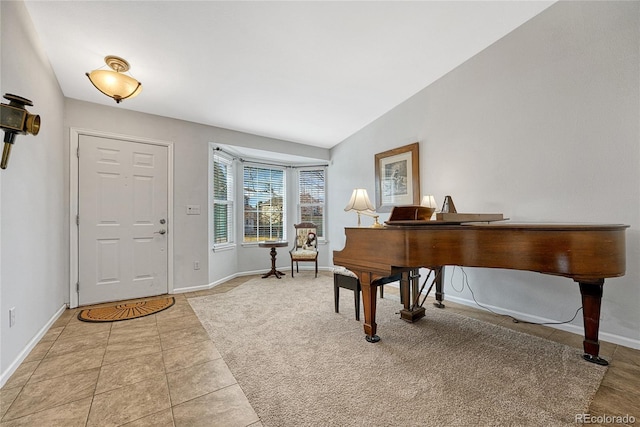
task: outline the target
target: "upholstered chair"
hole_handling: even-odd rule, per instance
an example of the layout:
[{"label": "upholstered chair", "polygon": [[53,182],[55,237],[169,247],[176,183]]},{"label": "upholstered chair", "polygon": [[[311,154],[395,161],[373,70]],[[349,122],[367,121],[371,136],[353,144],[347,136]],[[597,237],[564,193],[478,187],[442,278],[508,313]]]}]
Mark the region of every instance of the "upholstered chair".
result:
[{"label": "upholstered chair", "polygon": [[294,262],[296,272],[298,272],[298,262],[311,262],[315,263],[315,277],[317,277],[318,269],[318,264],[317,259],[318,255],[317,244],[317,228],[315,224],[308,222],[304,222],[299,224],[295,224],[295,236],[293,246],[290,251],[291,261],[291,269],[292,277],[294,277]]}]

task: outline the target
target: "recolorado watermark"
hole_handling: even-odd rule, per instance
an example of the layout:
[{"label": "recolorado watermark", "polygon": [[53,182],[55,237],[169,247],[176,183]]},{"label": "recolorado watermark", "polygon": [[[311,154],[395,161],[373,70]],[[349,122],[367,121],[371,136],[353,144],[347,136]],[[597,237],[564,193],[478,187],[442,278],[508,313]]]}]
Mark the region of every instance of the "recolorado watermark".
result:
[{"label": "recolorado watermark", "polygon": [[575,414],[575,422],[585,424],[627,424],[625,425],[635,424],[636,418],[632,415],[606,415],[608,414],[600,415],[593,415],[584,413],[586,414]]}]

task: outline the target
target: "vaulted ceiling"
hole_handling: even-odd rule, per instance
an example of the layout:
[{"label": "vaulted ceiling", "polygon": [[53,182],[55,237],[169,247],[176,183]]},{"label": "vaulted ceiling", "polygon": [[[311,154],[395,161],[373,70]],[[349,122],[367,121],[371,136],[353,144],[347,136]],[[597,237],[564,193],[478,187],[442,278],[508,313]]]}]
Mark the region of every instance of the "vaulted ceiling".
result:
[{"label": "vaulted ceiling", "polygon": [[[66,97],[246,132],[316,146],[330,148],[413,95],[551,5],[550,1],[310,1],[25,1],[37,33]],[[121,56],[131,63],[131,74],[144,84],[142,94],[119,104],[98,92],[84,73],[105,66],[103,58],[108,55]]]}]

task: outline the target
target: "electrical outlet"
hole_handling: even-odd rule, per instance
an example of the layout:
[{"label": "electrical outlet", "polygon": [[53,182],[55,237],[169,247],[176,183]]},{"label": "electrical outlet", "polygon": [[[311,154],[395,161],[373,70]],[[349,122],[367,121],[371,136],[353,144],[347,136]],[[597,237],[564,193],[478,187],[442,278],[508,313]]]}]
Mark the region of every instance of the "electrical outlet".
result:
[{"label": "electrical outlet", "polygon": [[9,309],[9,327],[11,327],[15,325],[16,319],[16,311],[15,307]]},{"label": "electrical outlet", "polygon": [[199,261],[194,261],[194,265],[193,266],[194,270],[198,270],[200,269],[200,265]]}]

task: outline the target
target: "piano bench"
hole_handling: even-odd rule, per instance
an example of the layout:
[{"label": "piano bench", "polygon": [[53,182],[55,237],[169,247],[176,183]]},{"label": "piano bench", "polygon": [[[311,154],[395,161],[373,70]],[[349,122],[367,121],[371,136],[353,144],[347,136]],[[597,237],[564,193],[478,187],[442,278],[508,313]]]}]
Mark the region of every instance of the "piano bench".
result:
[{"label": "piano bench", "polygon": [[[334,294],[335,312],[339,313],[339,289],[342,288],[352,290],[354,293],[355,315],[355,319],[359,321],[360,305],[360,298],[361,286],[358,278],[356,274],[345,268],[342,267],[334,269]],[[379,286],[380,290],[380,297],[383,298],[383,286]]]}]

